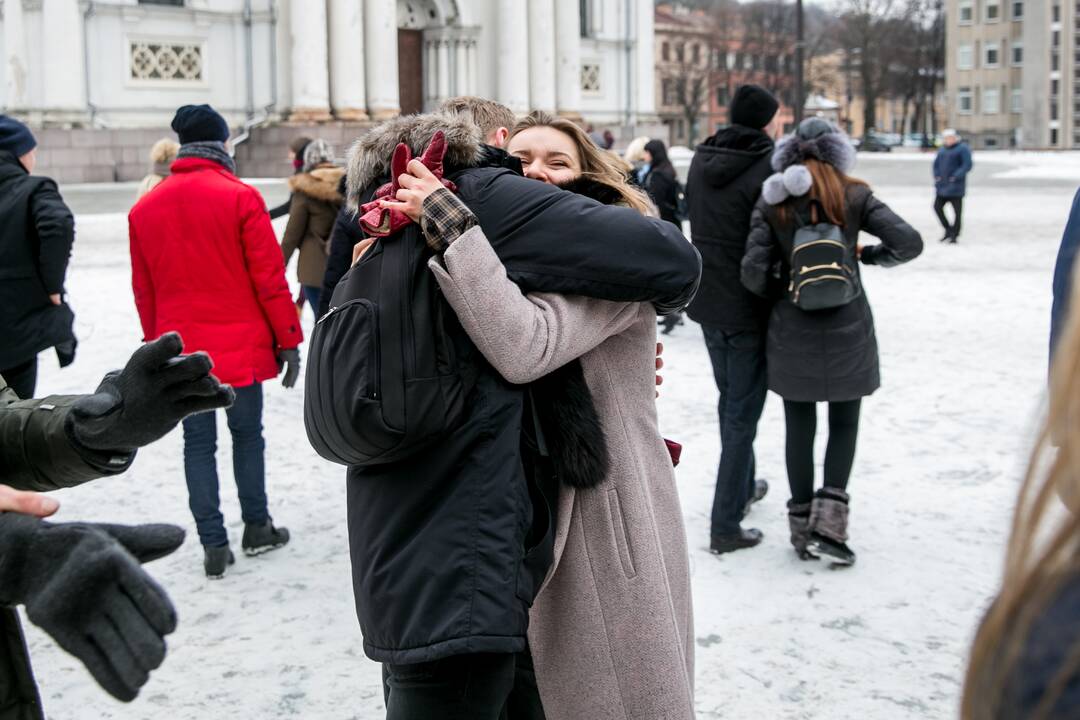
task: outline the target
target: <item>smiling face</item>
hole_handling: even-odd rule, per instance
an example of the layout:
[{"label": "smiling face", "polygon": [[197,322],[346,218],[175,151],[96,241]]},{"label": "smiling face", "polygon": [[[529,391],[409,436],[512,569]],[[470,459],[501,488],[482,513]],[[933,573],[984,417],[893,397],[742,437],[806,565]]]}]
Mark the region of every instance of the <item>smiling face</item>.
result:
[{"label": "smiling face", "polygon": [[506,148],[509,153],[521,160],[525,176],[555,185],[563,185],[579,177],[582,173],[582,163],[577,147],[572,138],[559,130],[545,126],[536,126],[522,130],[512,137]]}]

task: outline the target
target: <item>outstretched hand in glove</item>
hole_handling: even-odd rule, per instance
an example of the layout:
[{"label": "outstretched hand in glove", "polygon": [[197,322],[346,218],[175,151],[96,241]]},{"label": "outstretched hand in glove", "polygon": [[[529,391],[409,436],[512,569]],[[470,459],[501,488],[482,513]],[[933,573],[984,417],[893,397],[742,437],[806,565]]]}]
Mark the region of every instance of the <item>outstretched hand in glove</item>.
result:
[{"label": "outstretched hand in glove", "polygon": [[98,683],[114,697],[131,702],[148,679],[150,672],[160,666],[167,652],[164,637],[176,629],[177,620],[174,607],[163,589],[143,570],[140,564],[168,555],[182,544],[185,531],[173,525],[124,526],[90,523],[53,524],[28,515],[5,511],[0,517],[0,606],[25,605],[28,618],[55,639],[60,646],[81,660]]},{"label": "outstretched hand in glove", "polygon": [[134,353],[124,369],[107,374],[95,393],[81,398],[72,405],[68,430],[81,445],[94,450],[129,452],[152,443],[167,434],[189,415],[230,406],[236,397],[234,391],[209,374],[213,364],[206,354],[181,355],[183,345],[178,333],[170,333],[141,347]]}]

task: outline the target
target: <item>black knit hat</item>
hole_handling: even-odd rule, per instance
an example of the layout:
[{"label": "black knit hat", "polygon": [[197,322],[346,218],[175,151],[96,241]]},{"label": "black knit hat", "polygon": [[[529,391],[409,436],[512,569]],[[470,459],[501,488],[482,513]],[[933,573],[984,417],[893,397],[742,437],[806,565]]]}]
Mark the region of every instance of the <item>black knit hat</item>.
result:
[{"label": "black knit hat", "polygon": [[0,115],[0,150],[11,152],[14,157],[19,158],[28,153],[36,147],[37,142],[29,128],[23,123],[7,115]]},{"label": "black knit hat", "polygon": [[186,105],[178,109],[172,122],[171,128],[178,134],[180,145],[202,141],[226,142],[230,134],[228,126],[224,118],[206,103],[201,105]]},{"label": "black knit hat", "polygon": [[755,129],[763,129],[770,123],[775,116],[779,108],[779,104],[775,97],[767,90],[758,85],[748,84],[738,87],[731,102],[729,113],[730,121],[734,124]]}]

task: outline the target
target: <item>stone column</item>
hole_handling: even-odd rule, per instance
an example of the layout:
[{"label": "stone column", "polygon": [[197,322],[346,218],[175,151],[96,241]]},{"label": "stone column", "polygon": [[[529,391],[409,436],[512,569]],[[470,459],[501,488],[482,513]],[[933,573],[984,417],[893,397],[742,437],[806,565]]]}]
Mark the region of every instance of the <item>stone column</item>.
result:
[{"label": "stone column", "polygon": [[435,69],[438,63],[437,54],[438,41],[425,37],[424,41],[423,64],[425,110],[430,111],[435,109],[438,104],[438,90]]},{"label": "stone column", "polygon": [[28,104],[28,65],[23,7],[21,0],[4,2],[3,15],[4,45],[5,55],[4,59],[6,76],[5,105],[11,112],[26,109]]},{"label": "stone column", "polygon": [[450,48],[448,39],[443,38],[438,39],[438,48],[437,55],[438,59],[437,78],[438,101],[441,102],[450,97],[451,86]]},{"label": "stone column", "polygon": [[320,0],[312,1],[291,0],[290,6],[291,71],[292,75],[292,105],[290,121],[303,122],[317,122],[330,120],[329,105],[329,81],[326,4]]},{"label": "stone column", "polygon": [[361,63],[356,60],[364,57],[364,28],[362,0],[328,0],[330,100],[334,115],[339,119],[351,121],[367,121],[366,77]]},{"label": "stone column", "polygon": [[[85,59],[83,44],[83,19],[78,0],[44,0],[42,6],[43,54],[46,59],[43,70],[43,106],[46,121],[59,122],[76,122],[87,118]],[[4,3],[9,7],[18,3]]]},{"label": "stone column", "polygon": [[578,0],[555,0],[556,75],[556,107],[558,114],[578,119],[581,115],[581,45],[580,6]]},{"label": "stone column", "polygon": [[521,0],[498,0],[497,11],[498,15],[497,38],[498,55],[496,96],[500,102],[516,113],[527,113],[529,109],[529,39],[530,29],[523,17]]},{"label": "stone column", "polygon": [[364,0],[365,59],[364,66],[367,82],[367,98],[369,114],[372,119],[381,120],[400,114],[399,81],[398,77],[397,6],[396,0]]},{"label": "stone column", "polygon": [[[634,24],[636,31],[636,55],[635,59],[636,71],[636,114],[640,121],[656,122],[655,58],[654,9],[652,3],[638,2],[636,6],[637,17]],[[705,57],[707,64],[711,62],[711,57]],[[708,56],[708,49],[704,50]]]},{"label": "stone column", "polygon": [[455,84],[454,95],[469,95],[473,94],[472,87],[469,81],[469,70],[468,41],[465,39],[457,39],[454,46],[455,54]]},{"label": "stone column", "polygon": [[555,112],[557,106],[556,97],[556,77],[555,14],[554,0],[528,0],[529,69],[530,97],[532,109]]}]

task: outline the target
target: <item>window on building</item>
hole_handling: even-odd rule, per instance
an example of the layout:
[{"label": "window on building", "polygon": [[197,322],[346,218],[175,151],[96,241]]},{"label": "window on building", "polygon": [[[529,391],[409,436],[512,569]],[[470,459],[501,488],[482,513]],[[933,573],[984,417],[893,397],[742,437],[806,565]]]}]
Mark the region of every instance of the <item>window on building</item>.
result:
[{"label": "window on building", "polygon": [[1000,62],[1000,43],[996,41],[991,42],[986,42],[984,46],[984,61],[983,66],[987,68],[995,68],[999,66]]},{"label": "window on building", "polygon": [[959,24],[964,25],[969,25],[973,23],[974,19],[974,4],[973,0],[960,0],[958,5],[959,17]]},{"label": "window on building", "polygon": [[1061,43],[1061,35],[1060,31],[1052,31],[1052,40],[1051,45],[1054,49],[1060,47]]},{"label": "window on building", "polygon": [[1050,146],[1058,146],[1059,133],[1058,129],[1054,128],[1050,130]]},{"label": "window on building", "polygon": [[663,61],[670,61],[670,46],[668,42],[663,42],[661,46],[661,56]]},{"label": "window on building", "polygon": [[1061,23],[1061,6],[1057,4],[1052,6],[1052,23]]},{"label": "window on building", "polygon": [[1021,67],[1023,64],[1023,45],[1022,41],[1016,40],[1012,42],[1011,51],[1011,63],[1013,67]]},{"label": "window on building", "polygon": [[994,148],[998,147],[998,139],[992,136],[988,136],[983,139],[983,143],[985,148]]},{"label": "window on building", "polygon": [[698,65],[700,62],[700,45],[695,43],[691,49],[691,63],[694,65]]},{"label": "window on building", "polygon": [[594,0],[579,0],[580,26],[580,31],[581,37],[590,38],[595,36],[595,31]]},{"label": "window on building", "polygon": [[1057,101],[1052,100],[1049,105],[1049,115],[1051,121],[1057,121],[1059,118],[1059,105]]},{"label": "window on building", "polygon": [[1023,94],[1021,89],[1015,88],[1011,90],[1011,105],[1010,109],[1013,114],[1021,114],[1023,111]]},{"label": "window on building", "polygon": [[996,87],[987,87],[983,89],[981,96],[982,100],[982,113],[988,115],[997,115],[1000,111],[1000,90]]},{"label": "window on building", "polygon": [[985,18],[986,22],[997,22],[1000,18],[1000,0],[986,0],[985,5]]},{"label": "window on building", "polygon": [[1024,15],[1024,5],[1023,0],[1014,0],[1011,5],[1011,16],[1012,20],[1017,21],[1022,20]]},{"label": "window on building", "polygon": [[666,78],[662,80],[662,96],[663,104],[669,106],[678,104],[677,87],[674,79]]},{"label": "window on building", "polygon": [[675,60],[680,63],[684,62],[685,58],[685,47],[683,43],[679,43],[675,45]]},{"label": "window on building", "polygon": [[957,49],[957,70],[969,70],[973,69],[974,53],[972,45],[960,45]]},{"label": "window on building", "polygon": [[1060,93],[1060,80],[1056,79],[1052,79],[1050,86],[1050,95],[1053,97],[1057,97]]},{"label": "window on building", "polygon": [[185,0],[138,0],[138,4],[157,5],[168,6],[183,7]]},{"label": "window on building", "polygon": [[1055,52],[1051,54],[1051,71],[1060,71],[1060,57],[1059,53]]},{"label": "window on building", "polygon": [[726,55],[724,69],[727,70],[732,70],[738,67],[737,57],[736,53],[732,52],[728,52]]},{"label": "window on building", "polygon": [[957,112],[962,115],[970,115],[973,111],[973,99],[971,87],[960,87],[957,91]]},{"label": "window on building", "polygon": [[716,90],[716,101],[718,105],[725,106],[730,103],[730,92],[727,86],[723,85],[724,86],[718,86]]}]

